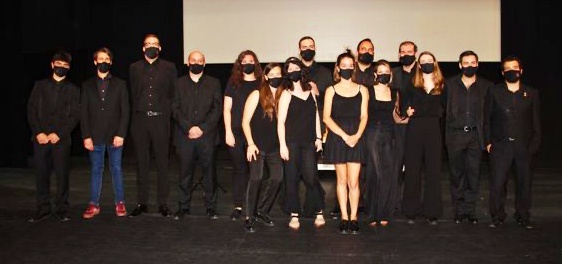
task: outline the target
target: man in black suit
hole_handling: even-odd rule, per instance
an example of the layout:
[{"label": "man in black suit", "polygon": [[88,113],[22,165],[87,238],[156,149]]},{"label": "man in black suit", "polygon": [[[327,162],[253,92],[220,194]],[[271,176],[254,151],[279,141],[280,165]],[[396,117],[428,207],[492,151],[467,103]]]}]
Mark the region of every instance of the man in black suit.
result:
[{"label": "man in black suit", "polygon": [[35,165],[37,172],[36,178],[37,198],[37,209],[35,213],[28,221],[33,222],[38,222],[48,217],[51,213],[50,188],[50,177],[53,170],[56,176],[57,186],[57,192],[55,198],[55,215],[62,221],[70,220],[69,210],[70,206],[68,201],[69,193],[69,164],[71,140],[71,133],[79,121],[79,90],[74,84],[67,80],[67,73],[70,68],[71,55],[63,50],[55,53],[51,61],[51,66],[53,73],[51,77],[36,82],[30,95],[27,108],[27,114],[28,122],[31,128]]},{"label": "man in black suit", "polygon": [[174,100],[172,104],[172,113],[175,121],[174,132],[174,140],[180,159],[180,170],[178,186],[181,191],[178,211],[175,215],[175,219],[180,219],[185,215],[190,213],[190,206],[192,186],[195,163],[198,160],[202,168],[203,186],[205,190],[205,197],[206,214],[213,219],[218,218],[216,211],[217,201],[216,190],[215,149],[219,142],[217,127],[221,119],[223,107],[222,90],[218,79],[204,73],[205,61],[204,55],[198,51],[194,51],[189,54],[187,64],[190,72],[177,80]]},{"label": "man in black suit", "polygon": [[459,67],[462,73],[447,79],[446,84],[447,90],[445,90],[447,100],[445,119],[445,140],[448,153],[448,158],[450,170],[450,186],[454,215],[454,223],[460,223],[465,220],[473,224],[478,224],[478,219],[475,212],[479,189],[480,168],[482,155],[485,148],[483,131],[484,119],[484,104],[487,92],[492,83],[481,76],[477,76],[478,64],[478,55],[474,52],[469,50],[461,53],[459,57]]},{"label": "man in black suit", "polygon": [[174,93],[174,84],[177,77],[177,70],[175,64],[160,58],[161,47],[158,36],[149,33],[144,39],[143,48],[144,58],[131,64],[129,69],[132,104],[131,134],[133,139],[137,160],[137,206],[130,215],[132,217],[137,216],[147,211],[149,188],[150,150],[153,149],[157,167],[157,194],[158,212],[167,217],[172,215],[167,205],[167,201],[169,194],[168,171],[170,139],[171,103]]},{"label": "man in black suit", "polygon": [[94,53],[94,63],[97,69],[96,76],[85,81],[82,86],[81,107],[81,130],[84,147],[88,150],[91,167],[91,188],[89,204],[86,210],[83,214],[83,218],[91,218],[100,213],[99,201],[101,190],[105,156],[107,150],[110,170],[113,184],[115,212],[117,216],[126,216],[126,210],[124,200],[122,161],[123,146],[129,123],[130,111],[128,92],[125,81],[111,74],[110,69],[113,59],[113,53],[107,48],[101,48]]},{"label": "man in black suit", "polygon": [[523,68],[519,58],[508,56],[501,61],[502,73],[505,81],[489,89],[485,105],[485,136],[486,148],[490,155],[492,170],[490,185],[490,213],[492,220],[490,227],[496,228],[504,223],[506,217],[505,206],[506,193],[508,177],[512,168],[516,177],[515,192],[515,211],[514,218],[521,226],[527,229],[533,228],[530,219],[532,172],[531,163],[532,156],[537,152],[541,140],[540,107],[539,92],[535,89],[522,83],[520,79],[523,73]]}]

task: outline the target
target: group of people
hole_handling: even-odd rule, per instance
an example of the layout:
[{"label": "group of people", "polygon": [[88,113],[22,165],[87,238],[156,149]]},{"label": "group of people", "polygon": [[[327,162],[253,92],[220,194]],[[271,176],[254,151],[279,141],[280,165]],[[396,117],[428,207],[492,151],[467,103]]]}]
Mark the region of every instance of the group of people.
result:
[{"label": "group of people", "polygon": [[[147,34],[143,44],[144,58],[130,65],[129,90],[125,81],[111,74],[113,55],[107,47],[97,50],[92,57],[97,74],[83,83],[80,89],[65,78],[72,62],[70,54],[58,51],[51,60],[53,76],[35,83],[28,104],[28,121],[31,128],[37,179],[37,211],[28,221],[39,222],[53,213],[62,221],[69,221],[68,182],[71,131],[79,122],[84,148],[88,150],[91,167],[90,201],[82,217],[91,219],[101,212],[99,203],[106,151],[112,178],[116,216],[136,217],[148,211],[151,151],[156,160],[158,212],[163,216],[180,219],[189,214],[195,165],[201,166],[206,213],[212,220],[217,218],[217,179],[215,163],[215,151],[220,142],[219,122],[224,121],[225,137],[233,165],[232,182],[233,210],[229,217],[233,220],[244,219],[245,232],[254,232],[258,222],[268,226],[275,226],[270,212],[276,200],[281,200],[283,211],[290,216],[289,229],[298,230],[304,209],[312,212],[316,228],[324,227],[325,192],[319,180],[317,166],[319,156],[336,167],[336,214],[341,219],[337,230],[344,235],[360,233],[358,217],[361,207],[369,226],[387,226],[398,212],[412,225],[421,216],[434,226],[443,213],[441,181],[443,131],[450,169],[450,187],[455,222],[478,223],[476,204],[479,190],[480,166],[484,151],[489,152],[492,168],[490,183],[490,203],[491,227],[499,227],[506,219],[505,205],[507,181],[513,166],[516,177],[515,220],[525,228],[532,228],[530,220],[532,170],[530,160],[540,145],[539,98],[536,90],[520,82],[524,70],[518,57],[505,57],[501,62],[503,81],[495,84],[478,75],[478,55],[469,49],[459,55],[459,74],[445,79],[433,53],[426,51],[419,53],[415,43],[407,40],[399,45],[399,66],[394,68],[384,59],[374,61],[374,45],[369,38],[359,41],[356,56],[348,48],[337,57],[333,72],[315,62],[316,42],[308,35],[299,40],[300,56],[262,65],[252,50],[241,51],[234,63],[224,94],[218,79],[205,73],[205,55],[199,51],[192,51],[187,58],[188,73],[178,78],[175,64],[160,58],[161,46],[157,35]],[[137,160],[137,204],[128,215],[125,206],[121,163],[124,143],[129,129]],[[177,212],[172,213],[167,205],[170,134],[179,158],[179,184],[180,198]],[[51,209],[49,189],[50,175],[54,170],[57,182],[55,209]],[[301,179],[305,187],[304,208],[299,196]]]}]

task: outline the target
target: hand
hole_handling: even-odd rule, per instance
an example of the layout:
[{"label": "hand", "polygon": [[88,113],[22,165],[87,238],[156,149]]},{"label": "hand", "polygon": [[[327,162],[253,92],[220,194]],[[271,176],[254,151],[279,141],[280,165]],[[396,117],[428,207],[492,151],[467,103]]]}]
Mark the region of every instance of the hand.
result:
[{"label": "hand", "polygon": [[399,115],[397,111],[393,111],[393,117],[395,121],[395,123],[400,124],[407,124],[409,120],[409,118],[407,117],[403,117]]},{"label": "hand", "polygon": [[319,96],[320,94],[319,90],[317,86],[314,82],[310,82],[311,86],[311,90],[314,95]]},{"label": "hand", "polygon": [[59,136],[55,133],[52,133],[47,136],[47,137],[49,141],[53,144],[55,144],[60,140]]},{"label": "hand", "polygon": [[202,136],[203,135],[203,131],[197,126],[193,126],[189,131],[189,136],[188,134],[189,139],[196,139]]},{"label": "hand", "polygon": [[487,152],[490,153],[491,151],[491,149],[492,145],[490,144],[489,143],[486,147]]},{"label": "hand", "polygon": [[91,138],[87,138],[83,140],[83,142],[85,149],[90,150],[88,151],[93,151],[94,149],[93,140]]},{"label": "hand", "polygon": [[344,133],[342,136],[340,136],[344,142],[347,142],[350,136]]},{"label": "hand", "polygon": [[235,145],[235,139],[233,135],[232,131],[226,131],[225,140],[227,145],[231,147],[234,147]]},{"label": "hand", "polygon": [[348,145],[348,146],[352,148],[357,144],[359,140],[359,136],[355,135],[350,135],[352,136],[349,136],[347,141],[344,142]]},{"label": "hand", "polygon": [[322,141],[320,139],[316,139],[315,142],[316,152],[319,152],[323,150]]},{"label": "hand", "polygon": [[409,106],[406,112],[408,117],[412,117],[410,116],[414,115],[415,111],[416,110],[410,107]]},{"label": "hand", "polygon": [[113,140],[113,146],[117,148],[123,146],[124,142],[124,138],[117,136],[115,136]]},{"label": "hand", "polygon": [[289,159],[289,153],[288,149],[286,145],[280,147],[280,155],[283,160],[288,161]]},{"label": "hand", "polygon": [[255,155],[259,154],[259,151],[256,145],[254,144],[250,145],[249,145],[247,149],[247,158],[248,162],[251,162],[253,160],[257,160],[257,156]]},{"label": "hand", "polygon": [[46,144],[50,141],[49,140],[46,134],[45,133],[41,133],[36,136],[36,141],[37,139],[38,143],[44,145],[42,144]]}]

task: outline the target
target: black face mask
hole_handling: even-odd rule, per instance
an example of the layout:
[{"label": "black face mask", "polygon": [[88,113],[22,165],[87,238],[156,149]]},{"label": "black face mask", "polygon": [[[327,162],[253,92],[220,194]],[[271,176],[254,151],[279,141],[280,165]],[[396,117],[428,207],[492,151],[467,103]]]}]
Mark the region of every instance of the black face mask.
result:
[{"label": "black face mask", "polygon": [[159,53],[159,49],[155,47],[150,47],[145,49],[145,56],[149,58],[150,59],[154,59],[158,57]]},{"label": "black face mask", "polygon": [[384,84],[388,84],[390,81],[391,75],[389,74],[378,74],[376,80],[379,83]]},{"label": "black face mask", "polygon": [[282,78],[280,77],[275,77],[273,78],[269,78],[268,81],[269,86],[274,87],[272,88],[277,88],[281,85],[282,81]]},{"label": "black face mask", "polygon": [[202,71],[203,73],[204,65],[202,64],[190,64],[189,67],[189,71],[194,74],[200,74]]},{"label": "black face mask", "polygon": [[255,65],[253,64],[247,63],[249,64],[242,64],[243,72],[246,74],[250,74],[254,72],[255,70]]},{"label": "black face mask", "polygon": [[315,55],[315,50],[309,49],[305,49],[307,50],[301,50],[300,54],[303,60],[306,61],[312,61],[314,59]]},{"label": "black face mask", "polygon": [[342,79],[348,80],[352,77],[353,73],[353,69],[340,69],[339,74]]},{"label": "black face mask", "polygon": [[302,76],[302,72],[299,70],[300,71],[295,71],[288,73],[289,77],[289,79],[293,82],[297,82],[301,80]]},{"label": "black face mask", "polygon": [[368,53],[363,53],[359,54],[358,59],[358,61],[364,64],[369,64],[373,62],[374,56],[374,55],[367,52]]},{"label": "black face mask", "polygon": [[101,62],[103,63],[98,63],[97,66],[97,70],[102,73],[106,73],[109,72],[111,66],[110,64],[106,62]]},{"label": "black face mask", "polygon": [[403,55],[405,56],[401,56],[399,60],[400,60],[400,62],[403,66],[407,66],[412,64],[415,60],[416,59],[414,55]]},{"label": "black face mask", "polygon": [[421,67],[421,71],[424,73],[428,74],[433,72],[434,70],[434,64],[432,63],[425,63],[420,65]]},{"label": "black face mask", "polygon": [[478,67],[470,66],[466,67],[463,67],[462,70],[463,75],[465,75],[467,77],[473,77],[476,73],[478,69]]},{"label": "black face mask", "polygon": [[504,71],[504,77],[507,82],[511,83],[515,83],[518,81],[519,81],[521,74],[519,70],[507,70],[509,71]]},{"label": "black face mask", "polygon": [[53,69],[55,75],[59,76],[60,77],[65,77],[69,69],[67,68],[57,66],[56,65]]}]

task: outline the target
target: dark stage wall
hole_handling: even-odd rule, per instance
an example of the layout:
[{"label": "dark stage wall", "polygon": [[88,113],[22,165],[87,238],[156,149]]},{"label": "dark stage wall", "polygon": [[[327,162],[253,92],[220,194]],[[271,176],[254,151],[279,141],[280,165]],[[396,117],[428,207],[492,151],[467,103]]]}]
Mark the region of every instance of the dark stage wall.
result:
[{"label": "dark stage wall", "polygon": [[[175,63],[182,74],[186,72],[183,57],[182,1],[128,0],[113,1],[105,0],[76,1],[72,0],[23,0],[19,1],[8,1],[3,19],[2,47],[5,53],[4,70],[0,100],[2,117],[0,167],[26,167],[31,154],[30,132],[26,119],[26,103],[34,81],[49,76],[51,72],[49,66],[51,54],[58,48],[68,49],[74,55],[69,79],[79,84],[94,73],[92,54],[97,49],[105,45],[115,53],[113,74],[128,79],[128,65],[142,57],[142,41],[145,34],[151,32],[159,35],[163,49],[162,57]],[[558,139],[562,132],[558,108],[562,95],[559,78],[562,74],[560,47],[554,40],[555,33],[559,31],[555,24],[559,4],[544,0],[502,0],[502,55],[516,55],[522,58],[524,65],[524,82],[536,87],[541,92],[543,129],[543,143],[539,156],[544,157],[561,157],[562,140]],[[480,75],[495,81],[500,81],[499,62],[481,63]],[[206,72],[220,78],[224,86],[230,72],[230,64],[207,65]],[[73,133],[74,141],[72,155],[85,155],[81,142],[78,128]],[[466,27],[459,29],[459,34],[471,34],[478,39],[478,28],[471,28],[470,18],[466,18]],[[441,62],[446,77],[457,73],[457,64],[453,62]],[[333,68],[333,63],[325,63],[326,67]],[[397,58],[385,58],[393,61]]]}]

